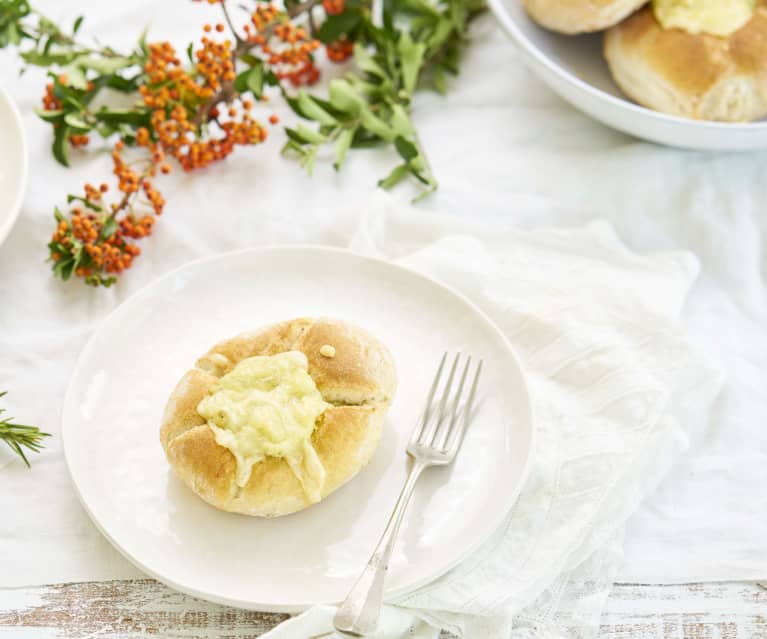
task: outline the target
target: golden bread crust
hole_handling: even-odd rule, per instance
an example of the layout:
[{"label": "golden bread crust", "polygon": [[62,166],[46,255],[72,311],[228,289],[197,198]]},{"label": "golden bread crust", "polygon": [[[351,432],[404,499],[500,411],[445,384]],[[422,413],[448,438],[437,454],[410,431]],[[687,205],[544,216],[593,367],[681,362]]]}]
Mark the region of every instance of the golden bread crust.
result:
[{"label": "golden bread crust", "polygon": [[761,0],[753,17],[747,24],[726,39],[706,34],[692,34],[679,29],[663,29],[648,6],[608,31],[605,36],[605,56],[615,81],[630,98],[647,107],[675,115],[697,119],[728,121],[750,121],[767,115],[767,2]]},{"label": "golden bread crust", "polygon": [[[198,360],[196,367],[185,374],[169,398],[160,431],[160,439],[169,462],[183,482],[207,502],[222,510],[256,516],[277,516],[292,513],[311,505],[300,483],[284,459],[269,457],[254,465],[248,483],[240,488],[236,482],[236,460],[228,449],[216,443],[212,430],[197,412],[196,407],[220,377],[230,371],[240,360],[257,355],[271,355],[292,350],[303,351],[309,362],[309,371],[325,401],[333,404],[320,416],[312,436],[312,443],[327,474],[321,494],[324,498],[354,476],[370,460],[380,439],[385,414],[396,388],[396,376],[393,361],[387,349],[373,336],[359,328],[337,320],[303,318],[278,324],[220,342]],[[335,357],[320,356],[319,350],[325,343],[335,347]]]},{"label": "golden bread crust", "polygon": [[539,24],[551,30],[566,34],[574,34],[598,31],[611,27],[619,22],[645,4],[648,0],[523,0],[524,7],[530,16]]}]

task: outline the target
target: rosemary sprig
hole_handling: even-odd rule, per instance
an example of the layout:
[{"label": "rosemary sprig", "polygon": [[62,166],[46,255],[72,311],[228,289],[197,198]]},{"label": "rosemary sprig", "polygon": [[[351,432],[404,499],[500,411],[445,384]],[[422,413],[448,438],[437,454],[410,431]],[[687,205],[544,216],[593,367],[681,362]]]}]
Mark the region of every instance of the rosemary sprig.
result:
[{"label": "rosemary sprig", "polygon": [[[13,418],[9,417],[3,419],[2,414],[7,410],[0,407],[0,440],[4,441],[13,451],[19,455],[27,466],[31,467],[23,448],[25,448],[32,452],[39,452],[44,446],[42,442],[43,438],[50,436],[50,433],[42,432],[38,427],[13,423]],[[0,392],[0,398],[6,395],[8,391]]]}]

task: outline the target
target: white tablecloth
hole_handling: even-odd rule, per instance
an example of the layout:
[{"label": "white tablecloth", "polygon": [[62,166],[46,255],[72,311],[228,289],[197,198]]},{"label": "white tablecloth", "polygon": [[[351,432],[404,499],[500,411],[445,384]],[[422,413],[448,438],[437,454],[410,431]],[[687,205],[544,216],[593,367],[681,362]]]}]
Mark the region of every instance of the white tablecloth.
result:
[{"label": "white tablecloth", "polygon": [[[417,97],[414,117],[442,187],[420,208],[479,221],[490,227],[578,227],[598,217],[610,220],[625,243],[637,251],[688,249],[699,257],[703,270],[683,315],[691,336],[726,372],[728,383],[716,407],[713,427],[693,440],[691,451],[628,523],[625,562],[617,578],[629,581],[664,582],[767,578],[767,395],[764,391],[767,343],[766,241],[767,153],[728,155],[677,151],[646,144],[602,127],[565,105],[523,67],[512,46],[488,16],[475,26],[474,44],[448,97],[426,94]],[[356,213],[371,200],[375,182],[397,160],[391,152],[378,150],[352,154],[340,175],[322,161],[310,180],[296,164],[277,155],[282,135],[277,128],[263,147],[241,150],[223,163],[192,175],[176,174],[157,183],[169,201],[166,212],[140,258],[116,289],[94,291],[74,282],[63,285],[52,278],[44,261],[53,207],[87,181],[99,182],[111,172],[107,153],[73,153],[73,168],[64,170],[50,158],[50,129],[32,113],[43,91],[44,73],[34,69],[18,79],[15,57],[5,51],[0,54],[0,81],[14,95],[23,113],[31,154],[30,182],[20,220],[0,251],[0,388],[11,390],[6,403],[17,417],[58,434],[62,397],[77,354],[98,322],[125,297],[162,273],[201,255],[269,242],[319,242],[345,246],[356,225]],[[138,574],[103,541],[83,513],[68,483],[58,436],[53,438],[30,472],[2,450],[0,464],[0,585],[133,576]],[[184,44],[213,11],[204,4],[135,2],[129,5],[48,1],[37,4],[55,19],[87,15],[83,34],[98,33],[101,41],[126,45],[151,20],[150,38],[166,38]],[[68,557],[63,561],[56,545],[32,557],[28,548],[44,549],[59,529],[67,531]],[[393,197],[406,202],[413,193],[403,186]],[[277,110],[286,122],[292,117],[285,110]]]}]

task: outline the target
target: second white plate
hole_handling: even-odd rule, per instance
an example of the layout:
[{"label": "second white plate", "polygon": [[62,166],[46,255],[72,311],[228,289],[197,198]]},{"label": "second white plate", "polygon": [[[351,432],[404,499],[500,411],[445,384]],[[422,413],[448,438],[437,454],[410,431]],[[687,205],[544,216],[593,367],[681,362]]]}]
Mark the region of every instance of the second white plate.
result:
[{"label": "second white plate", "polygon": [[[506,338],[482,312],[456,293],[419,274],[379,260],[326,248],[289,247],[247,250],[190,264],[156,281],[122,305],[99,327],[82,354],[66,397],[63,418],[63,446],[73,481],[94,522],[119,550],[146,572],[181,591],[226,604],[261,610],[295,611],[316,603],[340,602],[364,565],[385,524],[407,472],[405,446],[443,350],[461,350],[485,359],[477,411],[458,459],[451,468],[431,469],[423,475],[403,525],[387,581],[388,596],[405,594],[443,574],[488,538],[503,522],[521,487],[533,444],[530,405],[520,367]],[[334,316],[358,324],[384,340],[395,357],[400,382],[381,443],[371,463],[357,477],[320,504],[293,515],[269,520],[224,513],[206,504],[178,481],[167,464],[157,436],[164,404],[174,385],[200,354],[221,339],[280,320],[299,316]]]}]

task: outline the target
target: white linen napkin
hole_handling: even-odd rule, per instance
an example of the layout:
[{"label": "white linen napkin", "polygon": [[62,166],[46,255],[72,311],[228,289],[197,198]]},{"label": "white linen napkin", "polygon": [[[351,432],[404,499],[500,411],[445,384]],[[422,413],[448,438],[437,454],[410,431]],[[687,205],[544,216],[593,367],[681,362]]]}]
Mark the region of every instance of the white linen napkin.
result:
[{"label": "white linen napkin", "polygon": [[[484,232],[480,227],[399,207],[388,210],[386,204],[365,216],[352,246],[358,251],[390,257],[458,289],[484,309],[506,333],[521,356],[530,385],[536,418],[537,440],[534,464],[528,480],[505,525],[478,552],[435,582],[391,603],[381,625],[380,638],[398,636],[406,611],[410,613],[409,636],[429,636],[422,622],[467,638],[506,639],[510,636],[563,637],[576,627],[581,635],[595,628],[620,561],[623,523],[668,469],[675,454],[706,424],[708,411],[721,385],[721,375],[688,345],[677,319],[699,267],[690,253],[672,252],[641,256],[629,251],[606,223],[595,223],[582,230]],[[302,639],[332,633],[332,609],[316,607],[266,634],[269,639]]]}]

